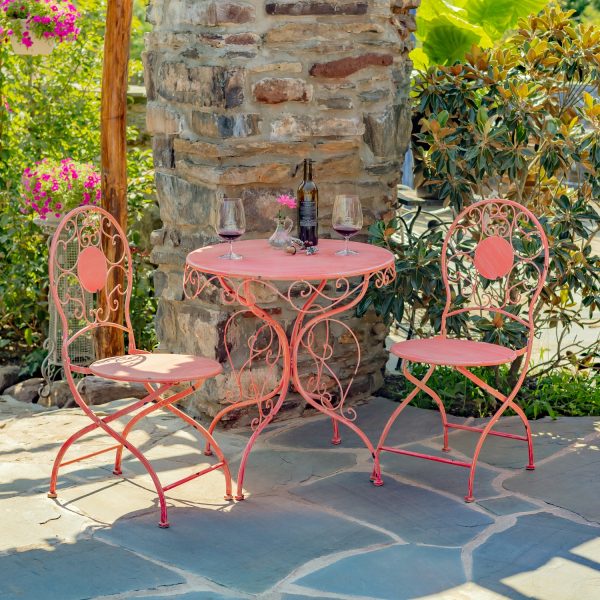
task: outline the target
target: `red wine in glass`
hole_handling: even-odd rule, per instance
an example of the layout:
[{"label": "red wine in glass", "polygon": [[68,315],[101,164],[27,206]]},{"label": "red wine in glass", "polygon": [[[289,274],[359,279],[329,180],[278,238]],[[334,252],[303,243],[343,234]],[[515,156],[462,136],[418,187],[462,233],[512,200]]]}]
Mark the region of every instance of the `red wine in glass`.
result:
[{"label": "red wine in glass", "polygon": [[344,225],[334,225],[333,228],[336,232],[345,237],[350,237],[354,235],[360,231],[360,228]]},{"label": "red wine in glass", "polygon": [[338,195],[335,199],[332,216],[332,228],[345,238],[345,248],[335,253],[339,255],[346,256],[357,254],[357,252],[348,248],[348,244],[349,238],[357,233],[361,230],[363,223],[363,218],[361,204],[358,196],[354,195]]},{"label": "red wine in glass", "polygon": [[221,239],[229,243],[229,252],[219,258],[231,260],[239,260],[243,256],[236,254],[233,250],[233,241],[239,238],[245,232],[246,226],[244,208],[241,198],[222,198],[219,203],[217,213],[217,217],[215,225],[215,231]]},{"label": "red wine in glass", "polygon": [[219,237],[225,241],[233,241],[239,238],[244,232],[240,230],[222,230],[217,232]]}]

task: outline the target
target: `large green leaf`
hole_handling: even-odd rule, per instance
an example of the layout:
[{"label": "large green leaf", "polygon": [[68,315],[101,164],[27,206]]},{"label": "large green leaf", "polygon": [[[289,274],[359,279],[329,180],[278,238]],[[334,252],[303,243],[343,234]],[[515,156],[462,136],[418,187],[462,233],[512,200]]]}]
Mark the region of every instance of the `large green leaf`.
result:
[{"label": "large green leaf", "polygon": [[432,63],[447,64],[462,60],[473,44],[483,47],[490,47],[508,31],[516,26],[519,18],[538,12],[547,4],[547,0],[451,0],[423,0],[417,12],[417,37],[419,50],[410,55],[417,68],[423,68]]},{"label": "large green leaf", "polygon": [[[463,19],[456,13],[450,13],[436,16],[428,20],[417,17],[417,31],[420,31],[421,46],[430,63],[449,64],[462,60],[473,44],[488,48],[493,42],[484,29]],[[411,57],[418,67],[422,67],[423,57],[416,51]]]},{"label": "large green leaf", "polygon": [[506,31],[515,27],[519,19],[527,16],[531,14],[537,14],[548,2],[548,0],[469,0],[464,3],[464,9],[470,22],[480,24],[493,39],[499,39]]}]

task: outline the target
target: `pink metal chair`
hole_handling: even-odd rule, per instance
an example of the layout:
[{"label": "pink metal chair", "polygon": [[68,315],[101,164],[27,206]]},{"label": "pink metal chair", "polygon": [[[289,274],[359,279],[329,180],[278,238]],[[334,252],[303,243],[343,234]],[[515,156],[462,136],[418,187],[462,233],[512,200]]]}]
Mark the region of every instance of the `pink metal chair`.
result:
[{"label": "pink metal chair", "polygon": [[[427,339],[413,339],[395,344],[390,350],[403,360],[403,375],[416,386],[393,412],[383,430],[377,446],[372,480],[375,485],[382,485],[380,455],[383,451],[427,459],[470,469],[466,502],[473,502],[473,486],[477,462],[486,436],[491,435],[526,441],[528,446],[528,470],[534,470],[533,447],[529,423],[523,411],[514,400],[524,380],[531,355],[534,333],[534,310],[546,278],[549,261],[549,250],[546,236],[536,217],[522,205],[509,200],[483,200],[463,210],[452,224],[444,241],[441,262],[442,272],[447,297],[441,320],[441,335]],[[448,429],[459,429],[480,433],[471,462],[464,462],[387,446],[385,442],[395,420],[420,390],[428,394],[439,407],[443,428],[443,452],[449,452]],[[449,423],[440,396],[426,384],[438,365],[452,367],[502,403],[484,428]],[[494,315],[490,332],[498,337],[504,320],[511,321],[514,335],[519,338],[515,348],[496,342],[451,338],[448,333],[464,330],[466,318],[474,315],[480,318],[487,314]],[[512,362],[520,357],[522,362],[520,375],[511,391],[505,395],[480,379],[469,368],[483,366],[496,366]],[[520,417],[525,429],[525,436],[492,430],[502,415],[509,407]],[[411,373],[410,363],[428,363],[429,368],[421,381]]]},{"label": "pink metal chair", "polygon": [[[62,358],[65,375],[75,400],[92,422],[69,437],[62,445],[54,462],[48,496],[56,499],[58,471],[62,467],[105,452],[115,451],[114,474],[120,475],[123,449],[127,449],[144,465],[156,488],[160,505],[160,527],[169,527],[165,495],[166,491],[217,469],[222,469],[225,477],[225,500],[232,500],[232,487],[229,466],[220,448],[207,429],[173,405],[200,387],[206,379],[218,375],[223,368],[214,360],[188,355],[149,353],[136,348],[129,312],[132,280],[132,261],[125,234],[113,217],[101,208],[88,206],[75,209],[65,216],[54,235],[50,250],[49,269],[50,289],[63,326]],[[168,485],[162,485],[156,472],[141,450],[126,439],[138,421],[161,408],[169,411],[197,430],[214,451],[218,459],[214,464]],[[147,396],[107,416],[100,417],[86,403],[79,392],[75,376],[92,374],[114,380],[143,383],[148,391]],[[115,328],[127,333],[129,354],[95,361],[89,366],[76,365],[70,357],[69,348],[82,336],[93,336],[101,328]],[[96,452],[65,461],[64,456],[74,442],[99,428],[118,443]],[[120,432],[114,429],[113,422],[137,410]],[[118,272],[124,276],[124,286],[111,284],[112,276]],[[125,326],[116,321],[115,315],[120,308],[124,310]],[[104,251],[110,246],[116,249],[116,258],[110,260]],[[90,293],[94,296],[91,309],[88,300]],[[104,303],[96,302],[99,296],[104,296]],[[178,384],[178,391],[166,393]]]}]

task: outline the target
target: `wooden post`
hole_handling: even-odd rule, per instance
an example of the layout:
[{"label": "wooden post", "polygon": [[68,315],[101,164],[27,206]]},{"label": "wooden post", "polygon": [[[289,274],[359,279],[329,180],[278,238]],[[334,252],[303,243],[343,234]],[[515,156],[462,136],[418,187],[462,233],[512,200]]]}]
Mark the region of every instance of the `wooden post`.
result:
[{"label": "wooden post", "polygon": [[[127,231],[127,199],[126,146],[126,123],[129,49],[130,43],[133,0],[108,0],[106,22],[101,100],[101,165],[102,187],[102,206],[117,219],[123,230]],[[123,332],[114,328],[102,328],[98,331],[97,342],[98,358],[124,354]],[[123,284],[123,274],[119,269],[108,283],[107,289],[112,289],[116,285]],[[104,249],[109,259],[115,257],[118,249],[113,246],[109,246]],[[115,322],[123,323],[123,305],[113,315]]]}]

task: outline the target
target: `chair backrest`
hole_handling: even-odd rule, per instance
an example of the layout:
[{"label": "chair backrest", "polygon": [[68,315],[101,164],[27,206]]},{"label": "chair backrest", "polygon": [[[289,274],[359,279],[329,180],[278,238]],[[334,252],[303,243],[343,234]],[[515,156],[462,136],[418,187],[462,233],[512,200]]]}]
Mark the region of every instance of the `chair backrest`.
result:
[{"label": "chair backrest", "polygon": [[[60,222],[51,242],[49,261],[49,282],[51,294],[62,324],[62,354],[63,366],[70,367],[69,346],[83,335],[93,335],[93,331],[101,327],[112,327],[128,333],[130,350],[136,348],[129,313],[132,284],[132,264],[130,251],[125,234],[113,216],[101,208],[93,206],[83,206],[70,211]],[[124,284],[114,283],[117,277],[123,277]],[[124,324],[120,321],[124,315]]]},{"label": "chair backrest", "polygon": [[549,248],[545,233],[537,218],[525,207],[514,201],[499,199],[491,199],[478,202],[466,208],[454,220],[448,231],[443,246],[441,267],[447,296],[442,318],[442,336],[447,334],[448,320],[464,313],[479,312],[489,312],[521,324],[527,331],[527,344],[523,352],[532,344],[534,325],[534,310],[546,279],[549,262]]}]

